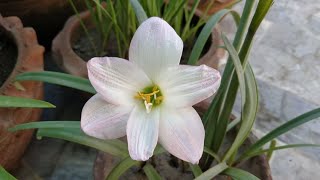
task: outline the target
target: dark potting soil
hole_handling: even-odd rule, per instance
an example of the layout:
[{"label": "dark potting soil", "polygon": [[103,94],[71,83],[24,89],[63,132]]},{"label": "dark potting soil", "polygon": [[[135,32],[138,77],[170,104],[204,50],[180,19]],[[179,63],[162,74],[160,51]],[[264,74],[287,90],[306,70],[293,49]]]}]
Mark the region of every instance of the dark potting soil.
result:
[{"label": "dark potting soil", "polygon": [[[118,57],[116,41],[116,40],[112,35],[110,38],[105,49],[103,49],[103,39],[101,35],[97,30],[97,29],[93,28],[88,31],[88,35],[87,35],[83,32],[81,36],[72,45],[72,47],[76,54],[82,58],[83,60],[87,61],[94,57],[100,56],[101,57],[105,56],[114,57]],[[94,44],[94,48],[92,44]]]},{"label": "dark potting soil", "polygon": [[0,28],[0,87],[4,83],[11,73],[14,68],[15,65],[17,60],[17,52],[18,52],[16,44],[11,34],[10,34],[1,27]]}]

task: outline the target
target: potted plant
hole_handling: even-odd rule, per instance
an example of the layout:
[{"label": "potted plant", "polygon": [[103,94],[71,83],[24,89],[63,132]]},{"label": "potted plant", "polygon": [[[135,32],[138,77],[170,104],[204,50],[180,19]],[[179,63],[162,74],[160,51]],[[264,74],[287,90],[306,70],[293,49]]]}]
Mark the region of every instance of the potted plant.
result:
[{"label": "potted plant", "polygon": [[[65,20],[73,13],[72,8],[68,3],[68,1],[64,0],[45,0],[41,1],[31,0],[13,0],[9,1],[0,1],[0,11],[3,16],[16,16],[20,18],[25,26],[33,27],[36,30],[39,42],[46,47],[51,47],[51,41],[59,30],[63,27]],[[85,5],[84,5],[83,1],[79,0],[75,0],[78,9],[84,9]]]},{"label": "potted plant", "polygon": [[[31,28],[25,28],[18,17],[5,17],[0,16],[0,34],[1,38],[0,63],[0,94],[2,95],[38,99],[42,99],[43,95],[42,82],[29,81],[18,83],[14,81],[16,75],[23,72],[38,71],[43,71],[43,56],[44,48],[38,44],[35,31]],[[19,124],[38,120],[41,113],[41,109],[27,108],[8,108],[0,108],[0,134],[1,138],[0,145],[0,164],[6,168],[11,169],[17,165],[17,161],[20,159],[31,138],[32,131],[25,131],[17,133],[9,133],[6,128]]]},{"label": "potted plant", "polygon": [[[95,1],[96,9],[88,1],[87,3],[89,10],[80,13],[75,9],[76,15],[69,18],[61,32],[57,35],[52,44],[52,50],[56,61],[59,66],[68,73],[82,77],[87,77],[87,73],[86,62],[93,57],[98,56],[103,56],[107,55],[112,56],[126,57],[128,54],[127,50],[129,46],[129,42],[133,35],[137,26],[137,22],[134,16],[132,8],[128,1],[124,3],[119,1],[112,1],[108,0],[101,4],[100,1]],[[217,3],[206,3],[207,7],[205,10],[203,1],[199,1],[191,2],[188,6],[188,2],[183,0],[166,2],[164,1],[147,1],[143,0],[141,3],[149,16],[161,16],[171,24],[182,38],[185,44],[184,59],[183,63],[185,63],[193,45],[198,29],[204,24],[207,17],[206,12],[210,10],[210,7],[216,7]],[[210,64],[212,67],[217,68],[219,60],[225,57],[225,51],[216,47],[222,44],[218,35],[219,31],[216,27],[212,36],[212,41],[207,44],[207,51],[203,52],[203,57],[199,63]],[[201,16],[196,16],[195,12],[202,12]],[[114,11],[117,9],[125,9],[121,11]],[[201,5],[201,10],[196,8]],[[229,6],[232,1],[228,1]],[[186,9],[193,8],[190,10]]]},{"label": "potted plant", "polygon": [[[278,146],[274,143],[274,139],[300,125],[320,117],[320,108],[311,111],[301,115],[283,124],[256,141],[251,141],[249,137],[255,120],[258,106],[258,91],[254,75],[247,58],[254,35],[273,2],[272,0],[260,0],[254,10],[254,0],[247,0],[244,8],[233,44],[222,34],[223,46],[230,54],[219,85],[220,77],[217,71],[204,65],[198,66],[177,65],[181,56],[183,43],[172,27],[162,19],[153,17],[148,19],[137,1],[132,1],[134,8],[139,20],[140,25],[131,42],[129,52],[129,61],[113,57],[99,57],[91,59],[87,64],[90,82],[83,78],[61,73],[51,72],[43,72],[25,73],[18,76],[16,80],[40,80],[71,87],[95,94],[86,104],[82,111],[81,124],[77,121],[62,121],[30,123],[16,126],[10,131],[38,128],[37,136],[42,137],[50,137],[68,140],[92,147],[118,158],[98,156],[96,169],[98,173],[96,179],[104,178],[104,170],[109,169],[110,161],[118,161],[108,174],[106,179],[117,179],[130,173],[136,178],[161,179],[161,176],[174,178],[171,168],[176,172],[180,171],[181,176],[191,179],[210,179],[214,177],[241,179],[271,179],[266,157],[270,157],[274,150],[296,147],[309,146],[320,146],[315,144],[296,144],[284,146]],[[189,64],[195,65],[212,30],[219,20],[232,11],[225,9],[213,15],[202,29],[190,55]],[[231,114],[238,90],[241,97],[242,113],[232,121]],[[215,96],[209,105],[204,102],[196,107],[197,113],[191,106],[216,92]],[[263,165],[251,167],[260,170],[254,171],[243,167],[244,163],[251,161],[258,162]],[[117,139],[127,134],[127,142]],[[168,164],[163,170],[161,163]],[[158,139],[160,145],[156,146]]]}]

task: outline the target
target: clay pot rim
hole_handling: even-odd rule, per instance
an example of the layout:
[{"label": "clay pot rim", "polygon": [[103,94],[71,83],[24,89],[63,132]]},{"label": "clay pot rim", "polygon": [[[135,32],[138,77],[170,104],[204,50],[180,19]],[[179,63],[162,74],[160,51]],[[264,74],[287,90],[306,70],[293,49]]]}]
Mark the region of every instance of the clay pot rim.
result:
[{"label": "clay pot rim", "polygon": [[81,28],[81,24],[80,23],[79,18],[84,19],[91,18],[90,16],[90,12],[91,11],[87,10],[82,12],[78,15],[73,15],[69,17],[65,24],[63,28],[53,40],[52,45],[52,51],[54,52],[58,52],[64,55],[66,57],[55,57],[56,62],[58,61],[59,66],[61,64],[63,69],[67,71],[69,73],[82,77],[87,77],[87,72],[80,69],[80,73],[78,69],[68,69],[64,67],[67,66],[71,67],[75,64],[79,64],[77,65],[86,67],[86,63],[81,57],[76,54],[72,47],[72,40],[73,34],[77,28]]},{"label": "clay pot rim", "polygon": [[[13,39],[14,42],[17,49],[17,56],[16,63],[10,74],[3,84],[1,85],[0,90],[0,94],[7,94],[7,87],[13,82],[16,75],[22,72],[24,72],[24,64],[28,61],[27,57],[33,52],[37,52],[38,56],[39,55],[43,54],[44,50],[44,47],[38,44],[37,39],[35,35],[36,33],[34,29],[30,27],[23,27],[23,25],[20,19],[16,16],[2,17],[0,13],[0,26],[4,28],[6,32],[12,35]],[[31,40],[30,38],[28,39],[24,38],[25,34],[31,34],[35,36]]]}]

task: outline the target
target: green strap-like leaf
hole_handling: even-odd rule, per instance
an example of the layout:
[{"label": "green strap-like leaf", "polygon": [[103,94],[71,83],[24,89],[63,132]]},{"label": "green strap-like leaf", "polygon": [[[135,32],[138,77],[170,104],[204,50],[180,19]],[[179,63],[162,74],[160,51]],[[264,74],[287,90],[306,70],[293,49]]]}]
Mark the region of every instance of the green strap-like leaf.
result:
[{"label": "green strap-like leaf", "polygon": [[96,92],[95,90],[88,79],[83,78],[64,73],[47,71],[43,71],[39,72],[28,72],[17,75],[15,80],[18,81],[32,80],[35,81],[41,81],[45,82],[64,86],[69,87],[80,90],[90,93],[95,94]]},{"label": "green strap-like leaf", "polygon": [[264,145],[272,140],[285,133],[303,124],[320,117],[320,108],[318,108],[303,114],[287,122],[275,129],[270,132],[264,136],[259,140],[249,147],[247,151],[243,154],[243,156],[247,156],[247,155],[252,153],[258,150]]},{"label": "green strap-like leaf", "polygon": [[39,128],[37,135],[39,137],[48,137],[62,139],[91,147],[118,157],[128,157],[127,145],[123,142],[117,139],[109,140],[103,140],[92,137],[84,134],[80,127],[80,121],[49,121],[47,122],[35,122],[18,125],[9,130],[14,131],[28,129],[32,129]]},{"label": "green strap-like leaf", "polygon": [[129,157],[126,157],[115,166],[108,175],[106,179],[109,180],[115,180],[119,179],[121,175],[133,166],[137,166],[141,165],[142,162],[133,160]]},{"label": "green strap-like leaf", "polygon": [[148,19],[148,18],[143,8],[139,2],[138,0],[130,0],[131,6],[132,4],[133,10],[134,10],[136,15],[139,22],[139,24],[140,24],[147,19]]},{"label": "green strap-like leaf", "polygon": [[145,173],[149,180],[160,180],[162,179],[158,172],[156,170],[151,164],[147,163],[145,164],[147,165],[144,165],[143,169]]},{"label": "green strap-like leaf", "polygon": [[242,144],[248,136],[251,131],[252,128],[255,120],[258,109],[259,100],[258,96],[258,90],[256,80],[252,69],[250,65],[251,64],[248,64],[245,71],[246,95],[246,102],[243,108],[241,124],[240,128],[238,131],[236,138],[224,157],[223,160],[230,160],[228,159],[232,157],[232,155],[236,153],[238,149]]},{"label": "green strap-like leaf", "polygon": [[246,98],[246,87],[244,75],[244,68],[243,68],[237,52],[236,50],[228,39],[223,33],[221,36],[225,46],[230,55],[234,65],[237,75],[240,88],[241,96],[241,104],[243,108]]},{"label": "green strap-like leaf", "polygon": [[9,131],[13,132],[21,130],[31,129],[40,128],[79,128],[79,121],[44,121],[42,122],[33,122],[22,124],[17,125],[12,128],[9,129]]},{"label": "green strap-like leaf", "polygon": [[233,180],[259,180],[259,178],[258,178],[254,175],[246,171],[236,168],[227,168],[226,170],[221,173],[229,176],[232,177]]},{"label": "green strap-like leaf", "polygon": [[293,148],[310,147],[320,147],[320,144],[289,144],[291,145],[286,145],[274,147],[269,147],[271,148],[261,150],[257,150],[257,151],[247,155],[242,158],[241,160],[246,159],[259,155],[270,152],[271,151],[273,152],[274,151],[286,149]]},{"label": "green strap-like leaf", "polygon": [[189,163],[190,169],[191,169],[193,174],[195,178],[199,176],[203,173],[199,165],[195,164],[193,164]]},{"label": "green strap-like leaf", "polygon": [[228,168],[227,164],[225,162],[221,162],[223,163],[220,163],[214,166],[206,171],[202,174],[196,178],[194,179],[197,180],[207,180],[212,178],[219,174],[223,171]]},{"label": "green strap-like leaf", "polygon": [[14,177],[9,173],[0,165],[0,179],[3,180],[18,180]]},{"label": "green strap-like leaf", "polygon": [[232,10],[228,10],[224,9],[219,11],[210,17],[206,24],[201,31],[201,32],[198,37],[190,55],[188,62],[189,65],[195,65],[198,59],[199,59],[204,46],[212,31],[212,30],[214,27],[221,19],[223,17],[231,11]]},{"label": "green strap-like leaf", "polygon": [[0,94],[0,107],[16,107],[33,108],[55,108],[55,106],[50,103],[43,101],[34,99],[18,97],[8,96],[1,96]]}]

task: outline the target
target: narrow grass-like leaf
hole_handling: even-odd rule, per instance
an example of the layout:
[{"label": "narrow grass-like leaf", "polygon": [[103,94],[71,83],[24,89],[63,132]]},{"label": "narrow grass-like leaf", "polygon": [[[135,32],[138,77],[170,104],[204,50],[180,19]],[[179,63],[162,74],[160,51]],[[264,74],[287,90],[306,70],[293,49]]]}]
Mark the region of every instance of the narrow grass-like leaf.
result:
[{"label": "narrow grass-like leaf", "polygon": [[286,145],[274,147],[269,147],[271,148],[261,150],[257,150],[257,151],[250,154],[242,158],[241,160],[249,159],[249,158],[259,155],[270,152],[271,151],[273,152],[274,151],[286,149],[293,148],[311,147],[320,147],[320,144],[289,144],[291,145]]},{"label": "narrow grass-like leaf", "polygon": [[249,63],[245,70],[246,96],[246,102],[243,109],[242,116],[241,125],[236,137],[233,143],[230,148],[227,152],[223,159],[224,160],[230,160],[228,159],[232,157],[232,155],[236,153],[238,149],[242,144],[248,136],[251,131],[253,125],[256,118],[256,113],[257,115],[259,101],[258,94],[258,90],[256,80],[250,64]]},{"label": "narrow grass-like leaf", "polygon": [[[232,62],[229,56],[224,72],[222,76],[221,85],[214,100],[212,102],[208,110],[203,117],[203,121],[205,125],[206,133],[205,145],[211,148],[214,152],[218,152],[223,141],[226,133],[229,120],[235,100],[238,88],[238,81],[236,76],[234,73],[234,67]],[[251,16],[255,1],[253,0],[246,0],[244,8],[240,21],[233,43],[234,48],[239,52],[240,49],[242,49],[242,43],[246,33],[249,27],[250,17]],[[212,159],[205,157],[205,167],[207,168],[210,166]],[[239,56],[243,67],[245,67],[244,61],[246,56],[241,56],[241,53]],[[250,48],[251,41],[246,41],[249,45],[246,50]],[[255,34],[249,34],[252,36]]]},{"label": "narrow grass-like leaf", "polygon": [[14,127],[9,129],[10,131],[14,131],[30,129],[39,129],[37,135],[39,138],[43,136],[45,137],[49,137],[67,140],[73,142],[74,142],[91,147],[95,148],[104,152],[110,153],[110,154],[121,157],[125,157],[128,155],[127,146],[125,143],[117,139],[111,140],[103,140],[88,136],[84,134],[80,127],[80,121],[48,121],[46,122],[35,122],[18,125]]},{"label": "narrow grass-like leaf", "polygon": [[232,10],[229,10],[223,9],[211,16],[209,20],[208,20],[206,24],[201,31],[201,32],[198,37],[190,55],[188,62],[189,65],[195,65],[200,56],[204,46],[212,31],[212,30],[215,26],[221,19],[223,17],[231,11]]},{"label": "narrow grass-like leaf", "polygon": [[287,122],[275,129],[270,132],[264,136],[248,148],[244,155],[245,156],[254,152],[258,150],[264,145],[272,140],[285,133],[303,124],[320,117],[320,108],[317,108],[301,115]]},{"label": "narrow grass-like leaf", "polygon": [[184,26],[183,31],[181,37],[182,40],[185,40],[185,36],[187,32],[188,32],[190,28],[190,24],[192,19],[194,16],[196,10],[200,2],[200,0],[194,0],[193,3],[190,13],[188,13],[188,14],[185,25]]},{"label": "narrow grass-like leaf", "polygon": [[172,22],[171,21],[175,16],[176,18],[176,16],[179,12],[183,11],[183,10],[184,5],[189,1],[185,0],[180,0],[182,1],[178,2],[178,4],[176,8],[172,11],[170,11],[170,12],[166,18],[165,20],[168,22]]},{"label": "narrow grass-like leaf", "polygon": [[143,168],[143,170],[148,178],[150,180],[160,180],[162,179],[158,172],[156,170],[150,163],[146,163]]},{"label": "narrow grass-like leaf", "polygon": [[18,180],[14,177],[9,173],[0,165],[0,179],[3,180]]},{"label": "narrow grass-like leaf", "polygon": [[29,80],[36,81],[41,81],[45,82],[64,86],[69,87],[80,90],[90,93],[95,94],[96,92],[95,90],[88,79],[79,77],[64,73],[47,71],[41,71],[39,72],[28,72],[17,75],[15,79],[17,81],[25,81]]},{"label": "narrow grass-like leaf", "polygon": [[41,122],[33,122],[21,124],[17,125],[12,128],[9,129],[9,131],[13,132],[21,130],[31,129],[40,128],[78,128],[79,130],[79,121],[45,121]]},{"label": "narrow grass-like leaf", "polygon": [[272,140],[270,143],[269,147],[269,151],[266,152],[266,156],[268,161],[270,161],[270,160],[272,157],[274,151],[273,148],[275,148],[277,143],[277,141],[276,140]]},{"label": "narrow grass-like leaf", "polygon": [[190,169],[191,169],[193,174],[195,178],[199,176],[203,173],[199,165],[195,164],[193,164],[189,163]]},{"label": "narrow grass-like leaf", "polygon": [[213,157],[217,162],[221,162],[221,160],[219,156],[211,150],[209,148],[205,147],[204,148],[204,152]]},{"label": "narrow grass-like leaf", "polygon": [[237,180],[261,180],[254,175],[246,171],[236,168],[227,168],[226,170],[222,172],[222,174],[230,176],[232,179]]},{"label": "narrow grass-like leaf", "polygon": [[214,166],[206,171],[196,178],[194,179],[197,180],[207,180],[212,178],[224,171],[224,170],[228,168],[227,164],[225,162],[221,162],[223,163],[220,163]]},{"label": "narrow grass-like leaf", "polygon": [[18,97],[10,96],[4,96],[0,95],[0,107],[15,107],[32,108],[55,108],[55,106],[50,103],[43,101],[34,99]]},{"label": "narrow grass-like leaf", "polygon": [[80,128],[80,123],[78,128],[43,128],[39,129],[37,133],[37,137],[41,138],[42,137],[48,137],[62,139],[80,144],[91,147],[110,154],[115,156],[122,157],[122,158],[128,156],[128,154],[127,147],[125,143],[117,139],[109,140],[103,140],[92,137],[85,134],[84,134]]},{"label": "narrow grass-like leaf", "polygon": [[144,10],[138,0],[130,0],[132,6],[134,11],[135,11],[136,16],[139,22],[139,24],[140,24],[148,18]]},{"label": "narrow grass-like leaf", "polygon": [[129,157],[127,157],[122,160],[111,170],[106,179],[107,180],[115,180],[119,179],[121,175],[133,166],[137,166],[141,165],[142,162],[133,160]]},{"label": "narrow grass-like leaf", "polygon": [[229,53],[233,62],[237,75],[240,88],[241,96],[241,103],[242,107],[244,106],[246,98],[246,87],[244,75],[244,68],[243,68],[237,52],[226,36],[223,34],[222,33],[221,37],[227,50]]}]

